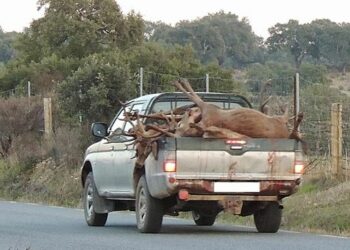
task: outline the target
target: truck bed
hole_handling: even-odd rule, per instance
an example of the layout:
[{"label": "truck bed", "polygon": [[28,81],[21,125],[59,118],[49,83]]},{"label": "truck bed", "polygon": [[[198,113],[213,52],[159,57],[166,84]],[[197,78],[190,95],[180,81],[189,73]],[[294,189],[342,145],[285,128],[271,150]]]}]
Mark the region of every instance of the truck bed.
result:
[{"label": "truck bed", "polygon": [[[159,198],[164,198],[177,193],[183,188],[192,194],[198,194],[215,195],[220,193],[224,193],[228,195],[246,195],[257,196],[263,196],[267,195],[274,199],[282,198],[290,195],[296,191],[296,188],[300,183],[302,173],[295,173],[295,165],[302,161],[302,156],[301,145],[296,140],[288,139],[259,139],[237,140],[194,138],[187,137],[175,138],[166,137],[160,144],[159,158],[156,160],[151,156],[146,163],[146,170],[150,186],[150,190],[153,196]],[[163,169],[163,163],[169,160],[176,162],[176,171],[172,172],[165,172]]]},{"label": "truck bed", "polygon": [[294,174],[294,166],[296,159],[296,152],[301,147],[295,140],[287,139],[251,139],[243,141],[239,140],[212,139],[194,138],[182,137],[184,138],[177,138],[175,143],[176,147],[176,160],[177,168],[176,177],[179,179],[199,179],[222,180],[293,180],[300,175]]}]

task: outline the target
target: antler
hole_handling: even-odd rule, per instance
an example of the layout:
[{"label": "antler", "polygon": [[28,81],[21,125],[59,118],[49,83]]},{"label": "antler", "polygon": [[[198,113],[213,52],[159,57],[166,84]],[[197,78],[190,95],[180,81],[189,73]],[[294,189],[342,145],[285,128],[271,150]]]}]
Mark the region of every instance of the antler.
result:
[{"label": "antler", "polygon": [[189,83],[186,79],[179,79],[179,80],[172,83],[181,91],[186,95],[187,95],[190,100],[191,100],[200,107],[202,107],[204,103],[204,102],[194,91]]}]

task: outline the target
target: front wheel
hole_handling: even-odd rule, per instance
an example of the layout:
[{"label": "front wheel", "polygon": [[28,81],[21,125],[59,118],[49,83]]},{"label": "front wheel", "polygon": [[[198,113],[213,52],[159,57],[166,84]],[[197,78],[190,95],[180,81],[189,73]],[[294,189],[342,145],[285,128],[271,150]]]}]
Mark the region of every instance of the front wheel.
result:
[{"label": "front wheel", "polygon": [[163,206],[162,201],[151,196],[149,192],[145,177],[143,175],[139,181],[137,188],[136,197],[136,210],[137,226],[141,233],[157,233],[160,231],[162,224],[164,210],[163,212]]},{"label": "front wheel", "polygon": [[263,233],[276,233],[279,229],[281,222],[282,214],[282,210],[277,202],[270,202],[264,209],[258,210],[258,211],[254,213],[254,221],[258,232]]},{"label": "front wheel", "polygon": [[94,200],[98,197],[98,193],[95,185],[92,172],[90,172],[87,176],[85,183],[84,189],[83,200],[84,208],[84,212],[86,223],[90,226],[104,226],[107,220],[108,214],[109,213],[96,213],[94,209]]},{"label": "front wheel", "polygon": [[214,215],[204,215],[200,213],[197,211],[192,211],[192,216],[194,221],[196,225],[201,226],[212,226],[214,223],[216,219],[216,214]]}]

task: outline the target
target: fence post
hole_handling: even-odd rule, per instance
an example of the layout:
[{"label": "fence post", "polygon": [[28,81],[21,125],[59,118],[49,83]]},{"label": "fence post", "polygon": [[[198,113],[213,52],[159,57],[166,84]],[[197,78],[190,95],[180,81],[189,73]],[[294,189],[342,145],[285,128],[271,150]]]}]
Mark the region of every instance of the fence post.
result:
[{"label": "fence post", "polygon": [[143,67],[140,67],[139,76],[139,96],[143,96]]},{"label": "fence post", "polygon": [[341,177],[342,171],[342,105],[339,103],[333,103],[331,109],[331,162],[332,176],[339,179]]},{"label": "fence post", "polygon": [[[300,111],[300,88],[299,77],[299,73],[297,73],[295,74],[294,83],[294,117],[295,115],[294,123],[296,123],[298,115],[298,114]],[[299,127],[298,126],[297,131],[299,131]]]},{"label": "fence post", "polygon": [[29,99],[31,96],[31,83],[29,80],[27,83],[27,92]]},{"label": "fence post", "polygon": [[52,105],[51,98],[45,98],[43,99],[44,105],[44,126],[45,136],[47,139],[51,138],[52,134]]},{"label": "fence post", "polygon": [[206,74],[206,93],[209,93],[210,89],[209,91],[209,74]]}]

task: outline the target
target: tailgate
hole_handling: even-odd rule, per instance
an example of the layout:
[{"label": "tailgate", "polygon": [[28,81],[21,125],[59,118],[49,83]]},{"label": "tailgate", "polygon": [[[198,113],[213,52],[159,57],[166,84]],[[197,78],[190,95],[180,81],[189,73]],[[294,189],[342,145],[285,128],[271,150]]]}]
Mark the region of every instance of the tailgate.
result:
[{"label": "tailgate", "polygon": [[245,141],[239,141],[220,139],[211,139],[183,137],[176,139],[176,158],[177,166],[176,179],[196,179],[219,180],[295,180],[299,175],[294,174],[294,168],[296,152],[299,148],[299,144],[295,140],[289,139],[249,139]]}]

